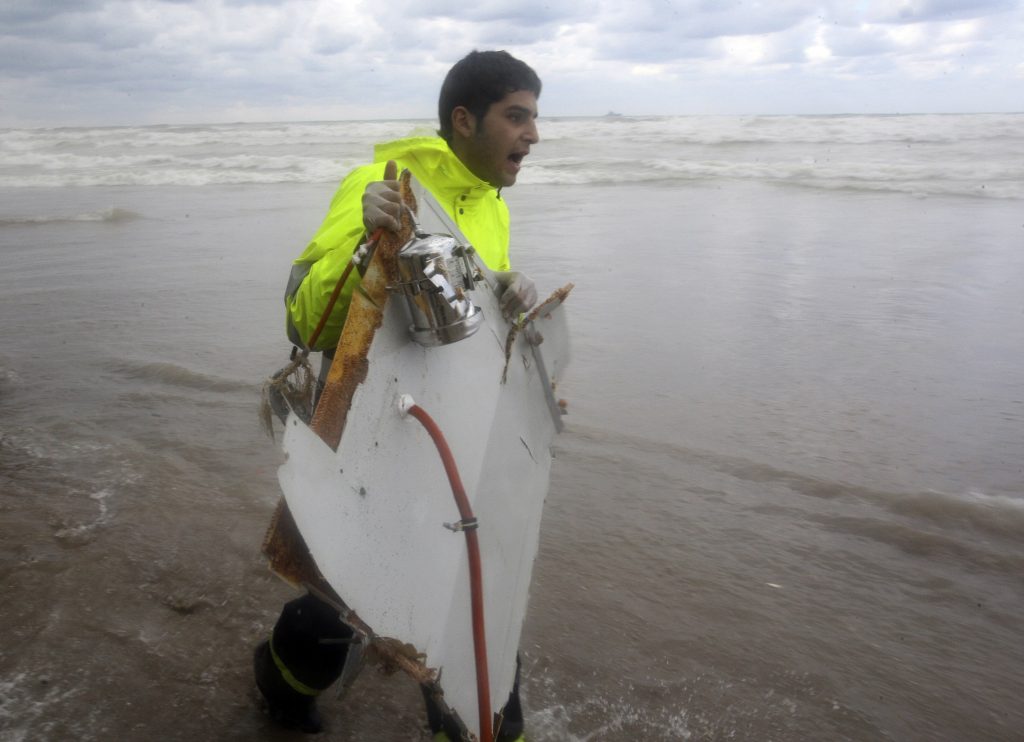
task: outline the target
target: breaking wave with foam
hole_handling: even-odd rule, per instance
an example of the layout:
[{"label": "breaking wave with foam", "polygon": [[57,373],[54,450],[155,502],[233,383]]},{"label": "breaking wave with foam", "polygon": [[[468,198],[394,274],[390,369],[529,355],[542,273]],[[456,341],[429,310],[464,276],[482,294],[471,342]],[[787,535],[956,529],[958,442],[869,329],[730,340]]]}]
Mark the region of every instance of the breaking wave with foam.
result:
[{"label": "breaking wave with foam", "polygon": [[130,210],[113,207],[112,208],[69,215],[49,215],[14,217],[0,217],[0,226],[46,225],[51,224],[85,222],[99,222],[114,223],[134,221],[134,220],[144,218],[141,214]]},{"label": "breaking wave with foam", "polygon": [[[528,184],[702,183],[741,180],[825,190],[852,190],[1013,199],[1024,198],[1024,114],[969,114],[960,115],[728,116],[557,118],[540,121],[541,142],[535,147],[519,180]],[[187,186],[337,182],[349,169],[370,159],[374,143],[409,135],[432,133],[433,121],[366,121],[340,122],[3,130],[0,140],[0,187]]]},{"label": "breaking wave with foam", "polygon": [[239,380],[227,379],[195,371],[172,363],[158,362],[140,362],[121,360],[110,364],[110,369],[123,378],[199,391],[220,392],[250,392],[254,390],[253,385]]}]

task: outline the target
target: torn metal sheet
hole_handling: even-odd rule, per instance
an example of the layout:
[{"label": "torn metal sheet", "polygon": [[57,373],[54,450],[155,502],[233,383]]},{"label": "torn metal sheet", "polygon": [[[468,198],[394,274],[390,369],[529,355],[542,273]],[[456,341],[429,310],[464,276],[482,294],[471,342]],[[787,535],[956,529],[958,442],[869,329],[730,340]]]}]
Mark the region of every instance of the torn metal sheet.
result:
[{"label": "torn metal sheet", "polygon": [[[444,527],[459,517],[442,464],[426,431],[399,411],[399,398],[408,394],[438,422],[453,452],[479,525],[492,708],[501,709],[511,689],[551,462],[550,448],[559,422],[552,413],[552,392],[568,362],[568,331],[562,299],[549,303],[509,345],[512,357],[528,359],[529,363],[510,363],[502,383],[510,324],[501,317],[491,273],[480,265],[481,279],[469,294],[485,321],[477,333],[450,345],[427,348],[410,340],[408,311],[401,301],[378,301],[383,310],[377,323],[348,319],[338,349],[371,336],[364,353],[355,353],[338,371],[339,397],[348,404],[317,414],[309,428],[293,415],[286,423],[284,446],[288,459],[278,474],[290,516],[322,579],[380,640],[381,648],[402,647],[401,660],[421,665],[430,676],[442,671],[444,699],[475,735],[478,728],[467,558],[464,537]],[[344,416],[336,449],[322,432],[326,416]],[[431,219],[434,204],[421,215],[427,231],[450,231],[452,225]],[[544,337],[538,346],[527,340]]]}]

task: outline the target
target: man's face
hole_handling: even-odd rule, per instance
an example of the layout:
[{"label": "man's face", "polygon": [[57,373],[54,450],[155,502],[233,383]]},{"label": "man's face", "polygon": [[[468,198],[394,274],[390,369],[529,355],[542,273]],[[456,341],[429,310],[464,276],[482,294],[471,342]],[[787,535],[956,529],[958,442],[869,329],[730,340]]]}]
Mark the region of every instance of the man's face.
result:
[{"label": "man's face", "polygon": [[537,99],[534,93],[524,90],[511,93],[492,105],[481,120],[467,113],[472,133],[461,137],[456,145],[456,152],[465,165],[477,176],[497,188],[514,185],[524,157],[529,154],[530,146],[540,141],[536,126],[537,110]]}]

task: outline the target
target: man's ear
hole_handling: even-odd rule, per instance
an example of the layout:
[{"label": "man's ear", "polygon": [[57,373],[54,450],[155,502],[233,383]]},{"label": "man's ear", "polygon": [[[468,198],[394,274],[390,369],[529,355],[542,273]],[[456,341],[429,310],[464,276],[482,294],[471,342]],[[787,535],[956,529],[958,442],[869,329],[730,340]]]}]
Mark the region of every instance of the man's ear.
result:
[{"label": "man's ear", "polygon": [[457,106],[452,111],[451,116],[453,132],[464,138],[471,138],[476,132],[476,118],[468,109],[463,106]]}]

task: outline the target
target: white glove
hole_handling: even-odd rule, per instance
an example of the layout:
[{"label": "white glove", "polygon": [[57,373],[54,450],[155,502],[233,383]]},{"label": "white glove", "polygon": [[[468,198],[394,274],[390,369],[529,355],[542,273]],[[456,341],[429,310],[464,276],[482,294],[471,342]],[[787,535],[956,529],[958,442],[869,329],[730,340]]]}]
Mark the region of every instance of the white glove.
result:
[{"label": "white glove", "polygon": [[401,212],[403,207],[399,191],[399,184],[397,180],[383,180],[369,183],[366,187],[362,198],[363,222],[367,233],[371,234],[380,228],[393,232],[399,232]]},{"label": "white glove", "polygon": [[403,206],[399,190],[397,164],[393,161],[387,161],[382,181],[371,182],[367,185],[362,198],[363,218],[364,226],[367,233],[371,234],[380,228],[395,232],[400,231],[400,219]]},{"label": "white glove", "polygon": [[510,319],[530,310],[537,301],[537,293],[534,283],[529,277],[522,273],[513,271],[494,274],[502,288],[499,303],[502,313],[506,318]]}]

